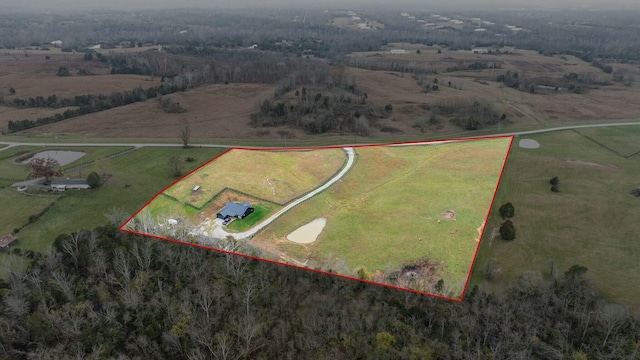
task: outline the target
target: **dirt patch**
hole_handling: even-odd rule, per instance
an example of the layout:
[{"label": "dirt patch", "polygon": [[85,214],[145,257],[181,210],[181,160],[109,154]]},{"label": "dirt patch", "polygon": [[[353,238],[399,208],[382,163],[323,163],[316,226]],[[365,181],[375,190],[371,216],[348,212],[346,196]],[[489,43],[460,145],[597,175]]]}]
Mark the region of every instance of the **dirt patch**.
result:
[{"label": "dirt patch", "polygon": [[443,272],[444,262],[438,262],[428,259],[419,259],[419,260],[403,265],[396,280],[400,286],[408,287],[412,287],[412,284],[420,283],[419,288],[426,289],[434,289]]},{"label": "dirt patch", "polygon": [[456,220],[456,212],[453,210],[447,210],[441,214],[441,217],[443,220],[454,221]]},{"label": "dirt patch", "polygon": [[299,244],[307,244],[315,242],[325,226],[327,221],[326,218],[318,218],[300,227],[289,234],[286,237],[288,240]]}]

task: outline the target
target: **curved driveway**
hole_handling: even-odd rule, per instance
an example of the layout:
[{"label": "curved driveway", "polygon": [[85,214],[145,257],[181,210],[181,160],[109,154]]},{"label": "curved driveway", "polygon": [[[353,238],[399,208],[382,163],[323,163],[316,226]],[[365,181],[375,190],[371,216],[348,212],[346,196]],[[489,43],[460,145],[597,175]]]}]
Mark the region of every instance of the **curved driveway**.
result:
[{"label": "curved driveway", "polygon": [[355,153],[353,148],[347,147],[343,149],[346,153],[348,157],[346,165],[337,174],[322,185],[303,196],[295,200],[262,222],[247,231],[239,233],[229,233],[223,230],[221,226],[217,226],[214,230],[212,236],[215,238],[223,239],[229,236],[231,236],[238,240],[249,238],[273,222],[283,214],[303,202],[313,197],[328,188],[343,177],[351,168],[355,161]]}]

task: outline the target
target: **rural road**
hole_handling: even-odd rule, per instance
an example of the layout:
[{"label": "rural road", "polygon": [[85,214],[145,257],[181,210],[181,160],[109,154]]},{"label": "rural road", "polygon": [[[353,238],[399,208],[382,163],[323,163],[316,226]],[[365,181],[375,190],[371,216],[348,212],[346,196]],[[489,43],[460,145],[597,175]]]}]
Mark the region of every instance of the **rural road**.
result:
[{"label": "rural road", "polygon": [[[9,145],[3,148],[0,148],[0,152],[16,146],[26,145],[27,146],[56,146],[79,147],[133,147],[137,148],[146,147],[182,147],[182,144],[160,143],[91,143],[35,142],[12,142],[0,140],[0,144]],[[604,123],[581,125],[574,125],[526,131],[495,134],[483,135],[481,136],[517,136],[576,129],[617,126],[640,126],[640,121],[636,122]],[[193,147],[218,148],[227,148],[231,147],[238,148],[262,148],[258,146],[225,145],[219,144],[194,144],[189,145]],[[344,144],[344,146],[359,146],[370,145],[372,144]],[[479,136],[473,136],[457,138],[455,139],[476,138]],[[272,148],[276,146],[263,147],[266,148]]]},{"label": "rural road", "polygon": [[283,214],[303,202],[313,197],[328,188],[343,177],[352,167],[355,161],[355,153],[353,149],[354,148],[347,147],[343,148],[347,155],[347,163],[338,173],[322,185],[310,192],[289,204],[262,222],[247,231],[238,233],[228,233],[219,226],[215,228],[211,237],[222,239],[231,236],[238,240],[249,238],[273,222]]}]

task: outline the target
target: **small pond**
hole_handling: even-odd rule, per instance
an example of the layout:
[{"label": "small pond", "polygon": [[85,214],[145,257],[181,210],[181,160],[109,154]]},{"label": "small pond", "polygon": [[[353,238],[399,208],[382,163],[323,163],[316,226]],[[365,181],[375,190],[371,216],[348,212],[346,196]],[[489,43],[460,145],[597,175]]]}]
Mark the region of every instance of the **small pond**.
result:
[{"label": "small pond", "polygon": [[26,164],[33,159],[38,158],[47,159],[45,158],[50,158],[54,159],[62,166],[69,164],[81,158],[87,154],[84,152],[75,151],[55,150],[46,150],[48,151],[43,151],[36,154],[30,158],[23,161],[22,160],[22,164]]},{"label": "small pond", "polygon": [[326,218],[318,218],[300,227],[289,234],[285,237],[290,241],[302,244],[307,244],[315,242],[317,238],[320,234],[326,224]]}]

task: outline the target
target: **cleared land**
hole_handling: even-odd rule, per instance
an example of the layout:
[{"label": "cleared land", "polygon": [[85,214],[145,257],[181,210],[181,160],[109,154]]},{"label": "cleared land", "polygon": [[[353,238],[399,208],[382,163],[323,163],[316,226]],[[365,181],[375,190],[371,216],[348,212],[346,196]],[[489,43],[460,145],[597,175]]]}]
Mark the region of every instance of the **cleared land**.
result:
[{"label": "cleared land", "polygon": [[[111,175],[105,184],[96,190],[79,190],[60,193],[64,196],[38,220],[22,229],[18,235],[20,240],[17,247],[36,251],[44,252],[58,234],[75,232],[82,228],[91,229],[106,223],[105,215],[111,212],[113,208],[121,209],[125,214],[132,214],[166,186],[175,180],[168,165],[169,159],[176,155],[182,156],[184,171],[192,170],[223,151],[220,149],[204,148],[200,149],[160,148],[143,148],[119,157],[104,161],[83,169],[84,176],[93,170]],[[11,231],[14,227],[24,224],[25,217],[38,212],[52,201],[52,199],[18,194],[11,188],[0,189],[0,200],[3,204],[2,211],[6,211],[7,217],[2,216],[2,219],[13,219],[6,230]],[[189,155],[196,160],[190,163],[183,160]],[[23,215],[14,217],[15,212]]]},{"label": "cleared land", "polygon": [[[346,75],[362,92],[366,92],[369,100],[381,106],[391,104],[394,110],[389,118],[376,119],[371,131],[372,136],[402,141],[401,136],[424,134],[431,137],[456,136],[465,130],[450,123],[445,115],[437,115],[437,124],[420,125],[431,118],[432,106],[448,106],[460,102],[478,101],[492,104],[499,115],[508,115],[504,124],[487,126],[497,129],[506,125],[509,130],[522,130],[576,122],[629,119],[636,118],[640,110],[640,87],[633,80],[616,81],[613,76],[573,56],[544,56],[532,51],[506,49],[510,54],[475,54],[468,51],[452,51],[435,46],[393,43],[380,51],[353,53],[351,57],[361,62],[359,68],[347,68]],[[286,130],[288,139],[304,140],[310,137],[298,129],[254,128],[250,126],[250,116],[255,113],[263,100],[272,96],[278,86],[259,84],[215,84],[190,89],[185,92],[167,95],[186,109],[186,113],[170,114],[163,112],[157,98],[24,131],[22,135],[73,134],[83,137],[122,138],[177,138],[182,123],[190,123],[194,139],[257,139],[275,141],[284,139],[279,131]],[[84,62],[81,55],[50,53],[51,60],[44,60],[45,53],[35,52],[27,57],[15,52],[7,52],[0,55],[0,80],[16,89],[16,95],[10,95],[7,89],[1,90],[6,98],[56,94],[60,96],[128,90],[138,86],[147,87],[159,84],[159,78],[131,75],[109,75],[105,65],[95,61]],[[588,89],[583,95],[564,91],[557,93],[541,90],[533,94],[513,89],[495,81],[497,77],[508,71],[519,73],[523,78],[536,79],[539,84],[560,79],[573,73],[596,83],[579,85]],[[368,68],[386,68],[392,63],[411,64],[416,69],[424,71],[425,82],[431,86],[437,77],[439,90],[425,94],[412,73],[381,70],[368,70]],[[11,120],[33,119],[49,114],[49,110],[22,110],[15,112],[1,109],[0,113],[6,112],[12,116],[0,119],[0,126]],[[628,79],[640,78],[640,70],[631,64],[612,64],[614,72],[629,74]],[[97,75],[91,76],[56,77],[59,66],[66,66],[74,73],[85,67]],[[446,68],[464,67],[475,62],[500,65],[498,69],[450,71]],[[390,54],[388,50],[405,48],[408,54]]]},{"label": "cleared land", "polygon": [[[573,121],[626,119],[637,118],[640,108],[636,100],[640,94],[640,88],[634,83],[628,86],[621,82],[612,81],[612,76],[573,56],[544,56],[532,51],[517,50],[514,54],[491,55],[487,54],[474,54],[468,51],[451,51],[437,47],[405,44],[390,44],[389,48],[407,48],[408,54],[391,54],[386,51],[379,51],[355,53],[351,56],[364,62],[360,69],[348,68],[348,73],[367,94],[370,100],[383,105],[389,103],[393,105],[396,121],[386,121],[383,125],[396,127],[406,133],[415,132],[414,123],[421,117],[429,118],[431,114],[427,107],[463,101],[477,100],[491,103],[501,112],[506,114],[512,128],[518,127],[560,124]],[[516,72],[528,78],[538,78],[540,83],[544,83],[544,79],[558,79],[573,72],[610,85],[581,85],[590,88],[585,94],[563,93],[529,93],[513,89],[496,82],[496,77],[509,71]],[[424,94],[411,73],[379,70],[375,71],[367,70],[367,62],[373,66],[381,66],[393,61],[411,63],[417,69],[437,70],[438,74],[426,73],[425,77],[430,86],[437,77],[439,90]],[[446,72],[448,67],[464,67],[475,62],[498,63],[499,69],[471,70]],[[461,130],[449,124],[443,123],[428,129],[442,133],[449,133]],[[640,70],[625,64],[613,64],[614,72],[620,69],[640,76]],[[421,54],[414,53],[419,49]],[[451,81],[452,87],[447,86]]]},{"label": "cleared land", "polygon": [[[158,99],[151,99],[146,101],[74,118],[21,132],[26,135],[50,133],[66,133],[79,134],[84,137],[153,138],[178,138],[182,123],[189,123],[193,138],[201,139],[212,138],[247,138],[256,137],[256,129],[249,125],[250,115],[254,112],[259,101],[273,93],[274,87],[269,85],[255,84],[219,84],[203,86],[183,92],[167,95],[186,109],[185,113],[172,114],[163,112]],[[278,137],[274,132],[273,136]]]},{"label": "cleared land", "polygon": [[[390,275],[413,265],[420,266],[428,259],[431,273],[425,275],[426,283],[417,284],[405,283],[407,287],[419,286],[421,291],[433,291],[432,285],[442,278],[447,284],[446,296],[459,297],[464,285],[482,227],[493,196],[510,140],[510,138],[463,142],[433,146],[387,147],[371,147],[357,148],[358,160],[346,177],[326,191],[293,209],[255,237],[251,243],[270,253],[281,254],[281,260],[354,276],[359,268],[371,280],[390,283]],[[317,217],[327,218],[327,224],[316,242],[306,245],[295,244],[286,240],[286,235]],[[448,210],[455,210],[456,221],[445,220],[441,214]]]},{"label": "cleared land", "polygon": [[[600,293],[614,301],[636,306],[640,304],[640,288],[634,285],[640,283],[640,245],[639,241],[640,223],[637,216],[640,211],[640,200],[630,194],[631,189],[640,186],[640,157],[625,158],[597,144],[593,140],[605,144],[624,154],[632,153],[638,146],[638,128],[625,127],[620,129],[597,129],[579,132],[589,133],[591,140],[573,131],[526,136],[537,140],[542,146],[538,149],[513,148],[495,203],[495,208],[482,244],[473,275],[473,282],[491,288],[511,281],[524,271],[538,271],[549,268],[549,261],[553,261],[559,272],[563,272],[576,263],[588,268],[587,276],[592,280]],[[515,241],[506,242],[491,233],[501,222],[496,209],[505,202],[512,202],[515,208],[514,224],[517,232]],[[550,192],[549,179],[555,175],[560,177],[560,193]],[[494,280],[485,281],[488,269]]]},{"label": "cleared land", "polygon": [[[336,173],[343,165],[346,157],[343,150],[339,149],[304,151],[264,151],[233,149],[211,163],[186,177],[164,192],[182,202],[201,208],[215,196],[226,188],[242,192],[251,196],[280,204],[286,203],[316,187]],[[196,186],[200,186],[199,191],[191,191]]]}]

